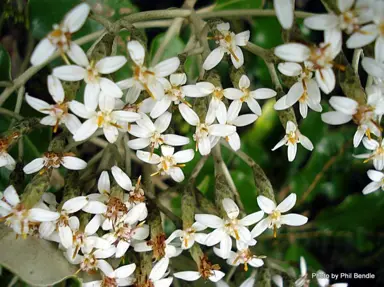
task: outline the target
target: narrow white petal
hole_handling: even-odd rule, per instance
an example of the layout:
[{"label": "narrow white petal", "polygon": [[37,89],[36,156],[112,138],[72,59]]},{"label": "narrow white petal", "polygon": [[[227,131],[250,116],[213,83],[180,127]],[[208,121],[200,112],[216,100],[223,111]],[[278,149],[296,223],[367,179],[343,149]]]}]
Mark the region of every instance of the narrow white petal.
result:
[{"label": "narrow white petal", "polygon": [[200,121],[198,116],[195,111],[194,111],[185,104],[180,104],[179,107],[180,112],[185,121],[186,121],[191,125],[196,126]]},{"label": "narrow white petal", "polygon": [[186,163],[192,160],[194,156],[194,150],[192,149],[187,149],[189,150],[184,150],[177,152],[173,155],[174,160],[178,163]]},{"label": "narrow white petal", "polygon": [[384,178],[384,173],[376,170],[368,170],[367,173],[368,176],[372,181],[379,182]]},{"label": "narrow white petal", "polygon": [[282,201],[276,208],[276,210],[281,211],[279,212],[284,213],[292,209],[296,202],[297,197],[296,194],[292,193]]},{"label": "narrow white petal", "polygon": [[89,84],[86,84],[84,92],[84,104],[87,109],[92,110],[96,110],[97,107],[99,103],[100,86],[97,82],[96,84],[92,83],[87,83]]},{"label": "narrow white petal", "polygon": [[59,79],[56,77],[52,75],[50,75],[49,77],[48,75],[47,81],[48,89],[50,94],[53,98],[56,103],[62,103],[64,100],[65,96],[63,87]]},{"label": "narrow white petal", "polygon": [[169,97],[165,97],[156,102],[153,108],[150,113],[150,116],[153,118],[157,118],[166,112],[169,107],[171,106],[172,102],[172,101]]},{"label": "narrow white petal", "polygon": [[160,163],[160,158],[159,156],[155,154],[151,154],[150,152],[141,151],[137,151],[136,154],[139,159],[145,162],[152,164],[156,164]]},{"label": "narrow white petal", "polygon": [[332,14],[320,14],[318,15],[317,15],[305,18],[304,21],[305,26],[313,30],[320,30],[322,31],[335,28],[338,24],[339,20],[337,16]]},{"label": "narrow white petal", "polygon": [[368,24],[360,29],[360,31],[358,31],[352,34],[347,41],[346,44],[349,49],[359,48],[365,46],[369,44],[375,40],[379,32],[377,26],[374,24]]},{"label": "narrow white petal", "polygon": [[299,140],[302,146],[307,149],[307,150],[312,151],[314,147],[311,141],[305,136],[301,134],[299,136]]},{"label": "narrow white petal", "polygon": [[99,73],[104,74],[109,74],[114,72],[118,70],[123,66],[124,66],[127,61],[127,59],[123,56],[109,56],[111,57],[106,57],[98,61],[95,66]]},{"label": "narrow white petal", "polygon": [[124,278],[129,276],[134,272],[136,268],[136,264],[134,263],[126,265],[125,265],[118,268],[114,271],[116,279],[117,278]]},{"label": "narrow white petal", "polygon": [[97,201],[88,201],[88,202],[82,209],[84,212],[92,214],[102,214],[106,212],[107,211],[107,207],[104,203]]},{"label": "narrow white petal", "polygon": [[255,90],[250,93],[252,97],[254,97],[256,99],[268,99],[273,97],[276,96],[277,93],[274,90],[266,88],[262,88]]},{"label": "narrow white petal", "polygon": [[249,226],[254,224],[262,219],[264,215],[264,212],[262,211],[257,211],[259,212],[252,213],[246,216],[239,221],[240,224],[245,226]]},{"label": "narrow white petal", "polygon": [[227,137],[226,139],[233,150],[236,151],[240,149],[241,145],[241,143],[239,135],[237,132],[234,133],[228,136]]},{"label": "narrow white petal", "polygon": [[100,214],[96,214],[89,222],[86,226],[84,231],[86,235],[92,235],[96,233],[100,227],[102,222],[102,217]]},{"label": "narrow white petal", "polygon": [[320,88],[324,93],[328,94],[333,91],[334,87],[335,89],[336,80],[335,75],[331,67],[326,69],[316,70],[315,74],[317,82]]},{"label": "narrow white petal", "polygon": [[232,54],[231,52],[231,60],[233,64],[236,69],[240,68],[244,63],[244,58],[243,53],[240,47],[236,46],[235,47]]},{"label": "narrow white petal", "polygon": [[259,104],[253,97],[249,97],[246,101],[247,104],[250,110],[258,116],[261,116],[262,112],[261,108]]},{"label": "narrow white petal", "polygon": [[134,112],[126,111],[113,111],[111,114],[111,115],[115,120],[119,121],[130,122],[134,122],[140,119],[141,118],[140,114]]},{"label": "narrow white petal", "polygon": [[26,100],[29,105],[36,110],[40,112],[45,114],[49,114],[50,113],[51,105],[39,99],[32,97],[27,94],[26,93],[25,98]]},{"label": "narrow white petal", "polygon": [[33,66],[39,65],[46,61],[53,54],[57,48],[54,44],[52,44],[48,38],[43,38],[35,48],[31,56],[31,62]]},{"label": "narrow white petal", "polygon": [[281,25],[284,29],[290,29],[292,26],[294,17],[293,13],[294,7],[294,1],[290,0],[274,0],[274,2],[273,2],[276,15]]},{"label": "narrow white petal", "polygon": [[30,220],[40,222],[44,222],[57,220],[60,216],[61,215],[57,212],[54,212],[52,211],[39,208],[33,208],[29,210],[28,217]]},{"label": "narrow white petal", "polygon": [[194,281],[198,280],[201,276],[199,272],[195,271],[185,271],[181,272],[177,272],[173,274],[175,277],[186,281]]},{"label": "narrow white petal", "polygon": [[75,157],[69,156],[64,156],[63,158],[62,156],[61,164],[68,169],[73,170],[80,170],[84,169],[87,165],[87,163],[81,159]]},{"label": "narrow white petal", "polygon": [[67,54],[73,62],[79,66],[86,67],[90,66],[89,65],[89,62],[87,56],[80,46],[77,44],[73,42],[71,42],[69,48],[67,52]]},{"label": "narrow white petal", "polygon": [[295,158],[297,151],[297,145],[296,143],[294,144],[288,144],[287,154],[288,156],[288,161],[292,162]]},{"label": "narrow white petal", "polygon": [[279,46],[275,48],[274,52],[276,56],[286,61],[298,62],[302,62],[306,60],[307,60],[310,55],[310,49],[306,46],[302,44],[295,43],[292,43],[288,44],[284,44]]},{"label": "narrow white petal", "polygon": [[80,141],[84,140],[88,138],[94,134],[98,128],[96,121],[94,118],[91,118],[83,123],[79,129],[78,129],[73,137],[74,140],[76,141]]},{"label": "narrow white petal", "polygon": [[356,112],[358,107],[358,103],[354,100],[346,97],[336,96],[334,96],[330,98],[329,102],[332,107],[337,111],[341,112],[347,115],[354,115]]},{"label": "narrow white petal", "polygon": [[215,282],[216,282],[222,279],[225,275],[225,273],[221,271],[217,270],[213,270],[213,276],[212,274],[209,278],[210,281]]},{"label": "narrow white petal", "polygon": [[335,111],[331,111],[333,112],[328,112],[321,114],[322,121],[328,124],[334,125],[338,125],[343,124],[349,122],[352,118],[352,116],[351,115],[347,115],[343,113]]},{"label": "narrow white petal", "polygon": [[270,199],[264,196],[261,195],[257,197],[257,202],[259,206],[265,213],[270,214],[276,209],[276,204]]},{"label": "narrow white petal", "polygon": [[95,115],[95,111],[86,107],[85,105],[77,101],[73,101],[69,102],[69,107],[71,111],[77,115],[82,118],[88,119]]},{"label": "narrow white petal", "polygon": [[381,187],[381,184],[377,182],[373,182],[369,183],[367,186],[366,185],[362,191],[363,194],[365,195],[373,192],[377,190]]},{"label": "narrow white petal", "polygon": [[59,226],[59,232],[60,242],[66,249],[72,246],[73,242],[73,236],[71,228],[68,226]]},{"label": "narrow white petal", "polygon": [[156,281],[163,277],[169,265],[169,259],[166,257],[164,257],[155,264],[152,269],[149,276],[149,279],[153,281]]},{"label": "narrow white petal", "polygon": [[234,201],[232,199],[228,198],[224,198],[222,201],[223,207],[227,214],[227,215],[230,219],[234,219],[238,217],[240,211],[238,207]]},{"label": "narrow white petal", "polygon": [[3,195],[5,199],[10,205],[15,206],[20,202],[19,196],[18,195],[14,187],[12,186],[8,186],[4,191]]},{"label": "narrow white petal", "polygon": [[244,46],[248,43],[250,36],[250,31],[248,30],[240,33],[236,34],[235,39],[236,45],[239,46]]},{"label": "narrow white petal", "polygon": [[254,238],[258,236],[264,232],[268,227],[271,221],[269,217],[266,218],[262,220],[253,228],[251,232],[252,238]]},{"label": "narrow white petal", "polygon": [[143,65],[145,56],[145,51],[143,46],[138,41],[134,40],[135,41],[130,41],[127,43],[127,47],[129,54],[131,58],[135,63],[136,65],[141,66]]},{"label": "narrow white petal", "polygon": [[302,69],[301,65],[298,64],[293,62],[282,62],[284,63],[279,63],[277,67],[280,72],[285,75],[291,77],[300,75],[302,71]]},{"label": "narrow white petal", "polygon": [[288,215],[283,215],[281,216],[281,220],[282,224],[284,224],[292,226],[300,226],[305,224],[308,220],[308,218],[302,215],[296,214],[286,214]]},{"label": "narrow white petal", "polygon": [[112,174],[114,178],[120,187],[127,191],[133,190],[132,189],[132,183],[128,175],[124,172],[117,166],[113,166],[111,169]]},{"label": "narrow white petal", "polygon": [[69,32],[72,33],[77,31],[82,27],[86,20],[90,11],[90,7],[87,3],[83,3],[78,5],[68,12],[63,21],[64,26],[69,29]]},{"label": "narrow white petal", "polygon": [[74,213],[82,209],[88,202],[88,200],[86,196],[77,196],[79,197],[75,197],[68,200],[63,204],[62,209],[68,213]]},{"label": "narrow white petal", "polygon": [[128,143],[129,148],[136,150],[143,149],[150,145],[151,142],[149,138],[139,138],[137,139],[129,140]]},{"label": "narrow white petal", "polygon": [[208,55],[203,64],[203,68],[206,70],[210,70],[219,64],[224,55],[224,52],[222,48],[220,47],[219,47],[215,49]]},{"label": "narrow white petal", "polygon": [[67,81],[79,81],[83,79],[86,73],[85,69],[79,66],[75,65],[64,65],[66,66],[61,66],[53,69],[53,75],[62,80]]},{"label": "narrow white petal", "polygon": [[27,164],[23,169],[24,173],[29,174],[31,174],[41,170],[44,166],[44,159],[42,158],[38,158]]},{"label": "narrow white petal", "polygon": [[121,98],[123,94],[123,93],[116,83],[115,85],[115,83],[109,79],[103,77],[99,79],[99,82],[101,90],[109,96],[117,98]]},{"label": "narrow white petal", "polygon": [[154,67],[154,71],[156,75],[156,77],[164,77],[168,76],[176,71],[180,64],[180,61],[178,57],[174,57],[163,61],[159,63]]},{"label": "narrow white petal", "polygon": [[179,146],[188,144],[190,142],[189,138],[182,136],[171,134],[167,134],[163,136],[164,142],[165,144],[173,146]]},{"label": "narrow white petal", "polygon": [[208,214],[196,214],[195,216],[195,220],[198,222],[211,228],[218,228],[222,227],[224,223],[222,219],[217,216]]}]

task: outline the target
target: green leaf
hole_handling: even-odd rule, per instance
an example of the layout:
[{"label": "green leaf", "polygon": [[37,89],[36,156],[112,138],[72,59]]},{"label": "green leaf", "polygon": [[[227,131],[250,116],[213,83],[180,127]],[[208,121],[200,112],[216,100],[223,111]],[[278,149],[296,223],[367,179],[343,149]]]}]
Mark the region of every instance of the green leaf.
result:
[{"label": "green leaf", "polygon": [[0,80],[3,81],[7,81],[11,80],[11,62],[10,57],[8,53],[2,45],[0,45]]},{"label": "green leaf", "polygon": [[14,273],[27,283],[34,286],[45,286],[52,285],[74,275],[76,271],[76,266],[70,264],[64,257],[62,252],[58,249],[57,244],[52,243],[45,240],[33,237],[29,237],[25,239],[19,238],[15,240],[15,233],[3,225],[0,225],[0,264]]},{"label": "green leaf", "polygon": [[257,9],[262,7],[265,1],[261,0],[251,0],[253,1],[247,0],[217,0],[216,3],[214,10],[218,11],[219,10],[238,9]]},{"label": "green leaf", "polygon": [[[183,41],[182,41],[180,37],[174,37],[168,44],[166,47],[162,56],[160,59],[160,61],[176,56],[184,50],[185,45]],[[163,40],[165,34],[163,33],[156,36],[151,43],[150,52],[150,58],[152,59]]]}]

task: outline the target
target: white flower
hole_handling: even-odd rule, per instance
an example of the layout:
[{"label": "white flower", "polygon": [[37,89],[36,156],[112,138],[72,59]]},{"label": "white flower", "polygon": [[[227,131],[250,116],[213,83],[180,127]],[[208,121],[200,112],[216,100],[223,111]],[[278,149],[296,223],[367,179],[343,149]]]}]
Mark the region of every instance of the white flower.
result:
[{"label": "white flower", "polygon": [[152,118],[156,118],[163,114],[172,104],[177,105],[181,103],[185,104],[190,105],[184,97],[191,97],[193,98],[207,96],[201,92],[196,85],[185,85],[187,78],[185,73],[176,73],[170,75],[169,81],[165,78],[159,78],[159,80],[162,84],[164,89],[164,97],[155,101],[151,98],[146,99],[145,101],[152,101],[154,104],[150,111],[150,115]]},{"label": "white flower", "polygon": [[134,263],[122,266],[114,270],[109,264],[110,263],[105,262],[102,270],[105,276],[102,276],[102,280],[98,280],[85,283],[82,284],[83,287],[111,287],[128,286],[134,284],[134,278],[130,277],[136,269],[136,264]]},{"label": "white flower", "polygon": [[288,147],[287,153],[288,155],[288,159],[291,163],[294,160],[297,152],[297,143],[299,143],[305,148],[310,151],[312,151],[314,147],[311,141],[299,131],[294,123],[290,121],[287,122],[286,130],[286,134],[283,139],[278,142],[274,147],[272,150],[273,151],[283,146],[283,145],[287,145]]},{"label": "white flower", "polygon": [[175,246],[171,242],[174,238],[170,237],[167,239],[165,239],[165,236],[159,235],[155,240],[155,242],[151,241],[131,242],[135,252],[144,252],[153,251],[153,257],[157,260],[162,259],[166,259],[163,263],[169,265],[169,259],[178,256],[182,253],[182,249]]},{"label": "white flower", "polygon": [[[261,267],[264,263],[262,259],[260,259],[264,257],[258,257],[252,254],[251,250],[249,249],[247,245],[239,241],[236,242],[237,248],[237,252],[230,251],[230,252],[229,256],[227,260],[227,264],[234,266],[239,266],[240,264],[244,264],[244,271],[248,271],[248,264],[253,267],[258,268],[256,267]],[[216,247],[213,251],[217,251]],[[221,257],[220,254],[216,254]]]},{"label": "white flower", "polygon": [[40,208],[36,208],[26,209],[20,199],[16,191],[13,186],[8,186],[4,191],[2,200],[0,200],[0,217],[5,220],[5,224],[12,228],[14,232],[21,235],[25,238],[28,234],[31,228],[33,228],[36,223],[49,221],[53,221],[59,218],[59,213],[44,209]]},{"label": "white flower", "polygon": [[276,207],[276,205],[273,201],[266,197],[261,195],[257,197],[257,201],[259,206],[264,212],[268,214],[268,217],[262,220],[253,228],[252,232],[252,237],[257,237],[262,233],[268,228],[273,229],[274,237],[276,237],[277,233],[277,229],[281,227],[281,225],[298,226],[304,225],[308,221],[307,217],[297,214],[288,214],[282,215],[282,213],[285,213],[291,209],[292,209],[296,202],[296,194],[292,193],[286,198]]},{"label": "white flower", "polygon": [[213,264],[207,260],[209,259],[204,255],[204,256],[200,258],[199,271],[185,271],[174,273],[173,275],[177,278],[187,281],[195,281],[199,279],[199,278],[203,278],[205,280],[209,280],[213,282],[217,282],[222,279],[225,275],[222,271],[219,270],[220,266],[216,264]]},{"label": "white flower", "polygon": [[81,125],[80,121],[77,117],[73,115],[68,112],[68,102],[66,102],[63,87],[59,79],[54,76],[50,75],[48,78],[48,90],[56,104],[52,105],[45,102],[39,99],[30,96],[26,94],[25,98],[28,104],[33,108],[38,111],[48,115],[39,122],[44,125],[54,126],[54,132],[56,132],[60,124],[64,124],[73,135]]},{"label": "white flower", "polygon": [[180,182],[184,180],[184,175],[182,171],[181,167],[184,167],[186,163],[192,160],[194,156],[194,152],[192,149],[184,150],[174,153],[174,148],[172,147],[163,145],[161,148],[162,156],[143,151],[137,151],[137,157],[143,161],[148,163],[157,165],[158,170],[154,175],[158,174],[162,175],[166,174],[172,177],[176,182]]},{"label": "white flower", "polygon": [[198,149],[201,155],[208,155],[213,147],[216,145],[220,137],[224,137],[228,136],[232,134],[236,131],[236,127],[230,125],[218,124],[213,124],[214,119],[209,119],[212,121],[208,121],[208,113],[206,117],[205,122],[201,122],[196,112],[184,104],[180,104],[179,109],[182,116],[191,126],[196,126],[196,130],[193,137],[196,143],[196,150]]},{"label": "white flower", "polygon": [[320,103],[321,99],[321,94],[317,82],[312,78],[313,74],[305,65],[303,70],[301,65],[297,63],[287,62],[278,64],[278,68],[281,73],[287,76],[297,77],[298,81],[293,85],[291,87],[287,94],[282,97],[278,100],[274,106],[275,110],[281,110],[286,109],[292,106],[297,102],[299,102],[299,107],[300,113],[304,119],[306,118],[308,111],[308,107],[315,111],[319,112],[323,111]]},{"label": "white flower", "polygon": [[309,47],[305,45],[297,43],[290,43],[281,45],[275,48],[275,55],[284,60],[290,62],[305,62],[306,67],[311,70],[315,71],[315,78],[320,88],[324,93],[329,94],[334,89],[336,82],[334,71],[332,70],[334,59],[339,53],[341,50],[342,43],[341,38],[341,33],[334,29],[330,30],[326,30],[324,34],[324,43],[322,43],[317,47]]},{"label": "white flower", "polygon": [[244,58],[242,50],[239,48],[244,45],[245,47],[248,42],[250,35],[249,30],[236,34],[230,31],[230,23],[222,23],[217,25],[217,33],[214,38],[219,47],[216,48],[208,55],[203,64],[203,68],[206,70],[210,70],[219,64],[225,54],[230,55],[232,62],[236,69],[240,68],[244,62]]},{"label": "white flower", "polygon": [[127,145],[132,149],[142,149],[148,146],[150,146],[151,153],[152,152],[163,144],[174,146],[179,146],[184,145],[189,143],[189,138],[173,134],[163,134],[168,128],[171,122],[172,114],[168,112],[164,112],[161,116],[157,118],[154,124],[147,115],[142,113],[140,119],[136,121],[137,125],[131,125],[128,130],[129,133],[137,137],[137,139],[129,140]]},{"label": "white flower", "polygon": [[31,63],[35,66],[40,64],[47,60],[58,48],[59,50],[63,57],[63,55],[74,49],[81,49],[78,45],[71,41],[73,33],[77,31],[82,27],[86,20],[90,11],[89,4],[83,3],[78,5],[68,12],[60,25],[53,25],[53,31],[49,33],[47,37],[40,41],[33,52],[31,56]]},{"label": "white flower", "polygon": [[371,5],[373,16],[373,23],[363,26],[350,36],[346,43],[347,47],[353,49],[362,47],[371,43],[376,40],[375,45],[375,58],[380,62],[384,62],[384,29],[382,28],[384,24],[384,16],[383,12],[384,8],[384,1],[374,1]]},{"label": "white flower", "polygon": [[123,56],[115,56],[105,57],[96,62],[94,61],[89,62],[87,57],[83,50],[80,48],[71,50],[70,57],[77,65],[67,65],[58,67],[53,69],[53,75],[64,81],[78,81],[83,80],[86,84],[84,92],[84,103],[87,108],[92,109],[96,109],[99,101],[98,100],[100,91],[103,91],[105,95],[115,98],[122,98],[123,93],[119,87],[111,80],[101,75],[110,74],[120,69],[128,60]]},{"label": "white flower", "polygon": [[173,281],[173,277],[166,277],[166,272],[169,264],[169,260],[168,258],[164,258],[160,260],[153,266],[148,278],[149,283],[148,286],[163,287],[170,287]]},{"label": "white flower", "polygon": [[200,244],[204,244],[207,234],[198,232],[205,230],[207,227],[199,222],[195,222],[191,227],[184,230],[176,230],[169,236],[168,240],[171,241],[175,238],[179,238],[181,242],[181,248],[184,250],[191,248],[194,245],[195,241]]},{"label": "white flower", "polygon": [[205,241],[205,245],[212,246],[220,243],[220,253],[222,258],[226,259],[229,257],[232,245],[231,236],[237,240],[249,245],[254,245],[255,241],[253,240],[250,232],[247,227],[259,221],[263,217],[264,213],[261,211],[253,213],[241,219],[238,219],[239,209],[233,200],[226,198],[221,202],[227,214],[227,218],[222,219],[217,216],[208,214],[196,214],[194,219],[198,222],[214,229],[214,232],[209,233]]},{"label": "white flower", "polygon": [[348,283],[340,283],[330,284],[329,279],[330,278],[326,278],[327,274],[325,274],[325,272],[321,270],[320,270],[316,272],[316,276],[318,284],[321,287],[347,287],[348,285]]},{"label": "white flower", "polygon": [[304,24],[309,28],[315,30],[319,30],[323,31],[331,29],[336,29],[341,32],[341,31],[345,31],[348,35],[359,30],[361,24],[371,21],[373,16],[371,7],[367,4],[368,1],[362,0],[364,1],[359,0],[355,2],[354,0],[337,0],[337,6],[340,11],[340,15],[336,15],[332,13],[328,14],[321,14],[308,17],[304,20]]},{"label": "white flower", "polygon": [[0,138],[0,168],[3,167],[7,168],[8,170],[12,170],[16,167],[16,162],[13,158],[8,152],[8,148],[9,149],[12,142],[20,137],[20,133],[12,133],[9,137]]},{"label": "white flower", "polygon": [[211,95],[211,101],[210,101],[206,117],[206,122],[213,122],[217,118],[219,122],[225,121],[227,112],[226,107],[223,101],[225,97],[226,98],[232,100],[239,100],[242,94],[240,90],[232,88],[222,89],[222,86],[216,87],[210,82],[200,82],[195,85],[201,92],[204,95]]},{"label": "white flower", "polygon": [[274,0],[273,3],[276,14],[277,17],[281,25],[284,29],[289,29],[292,27],[294,18],[294,0]]},{"label": "white flower", "polygon": [[360,105],[354,100],[346,97],[334,96],[330,98],[329,103],[336,111],[327,112],[322,114],[321,117],[324,122],[333,125],[338,125],[346,123],[352,120],[359,126],[353,138],[354,147],[357,147],[366,133],[369,138],[371,133],[379,137],[381,136],[381,132],[375,120],[384,114],[384,110],[383,99],[379,90],[369,88],[366,92],[371,92],[368,95],[367,105]]},{"label": "white flower", "polygon": [[87,167],[87,163],[81,159],[74,157],[74,153],[62,153],[46,152],[43,156],[32,161],[25,166],[22,170],[27,174],[31,174],[39,171],[42,173],[52,168],[59,168],[61,165],[70,170],[81,170]]},{"label": "white flower", "polygon": [[[245,114],[240,116],[238,115],[241,109],[241,103],[238,101],[233,101],[230,105],[226,114],[226,120],[223,122],[219,122],[222,124],[230,125],[236,127],[237,131],[237,127],[242,127],[250,124],[257,120],[257,118],[258,118],[256,114]],[[228,142],[232,149],[236,151],[240,149],[241,144],[239,135],[236,131],[226,137],[225,136],[225,140]]]},{"label": "white flower", "polygon": [[258,116],[261,116],[262,111],[260,106],[256,100],[264,99],[268,99],[273,97],[276,96],[276,92],[274,90],[266,88],[262,88],[254,90],[255,91],[250,91],[250,82],[249,78],[245,75],[242,75],[239,81],[239,88],[242,92],[243,93],[239,100],[241,102],[245,102],[248,106],[250,110]]},{"label": "white flower", "polygon": [[180,64],[180,60],[176,57],[165,60],[159,63],[153,68],[148,68],[144,65],[145,53],[145,48],[136,40],[127,42],[127,48],[134,65],[132,69],[134,73],[132,78],[118,82],[117,85],[123,90],[128,89],[126,97],[127,102],[134,103],[140,95],[141,91],[145,90],[153,99],[158,100],[162,99],[164,95],[164,88],[161,81],[159,79],[163,78],[175,72]]},{"label": "white flower", "polygon": [[373,192],[381,188],[383,191],[384,189],[384,173],[379,171],[373,170],[368,170],[367,174],[368,176],[372,181],[372,182],[367,185],[363,190],[362,193],[365,195]]},{"label": "white flower", "polygon": [[123,127],[119,123],[124,123],[133,122],[141,118],[141,117],[138,113],[121,110],[115,110],[115,102],[111,97],[107,96],[101,91],[99,95],[101,102],[100,102],[98,111],[89,109],[83,104],[74,100],[70,104],[70,109],[80,117],[87,119],[77,131],[73,137],[74,141],[80,141],[85,140],[91,136],[100,128],[102,128],[106,138],[110,143],[114,143],[117,139],[119,133],[118,129]]},{"label": "white flower", "polygon": [[367,162],[371,160],[373,161],[373,164],[376,170],[383,170],[384,168],[384,142],[382,139],[380,144],[377,140],[366,138],[363,139],[363,144],[365,148],[372,151],[373,152],[364,154],[356,155],[355,156],[356,158],[360,158],[367,159],[363,162]]}]

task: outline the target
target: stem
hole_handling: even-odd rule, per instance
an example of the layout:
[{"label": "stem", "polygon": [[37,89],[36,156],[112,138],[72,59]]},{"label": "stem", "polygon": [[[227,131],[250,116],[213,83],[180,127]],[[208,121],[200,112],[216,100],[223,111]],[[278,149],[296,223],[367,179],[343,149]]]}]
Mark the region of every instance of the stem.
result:
[{"label": "stem", "polygon": [[124,136],[123,140],[125,155],[125,172],[129,175],[127,176],[131,176],[132,172],[131,161],[132,157],[131,156],[131,151],[128,146],[129,136],[127,132]]},{"label": "stem", "polygon": [[190,16],[191,12],[191,10],[187,9],[172,9],[168,10],[165,10],[147,11],[135,13],[122,18],[120,20],[131,22],[131,23],[154,19],[166,19],[178,17],[186,17]]},{"label": "stem", "polygon": [[18,120],[20,120],[24,118],[18,114],[14,112],[0,107],[0,114],[2,114],[10,116]]},{"label": "stem", "polygon": [[[208,12],[197,12],[202,19],[213,18],[225,17],[232,18],[237,18],[255,16],[265,17],[266,16],[276,16],[275,10],[259,9],[235,9],[233,10],[227,10]],[[315,14],[307,12],[301,11],[294,11],[295,16],[298,18],[304,18],[315,15]]]}]

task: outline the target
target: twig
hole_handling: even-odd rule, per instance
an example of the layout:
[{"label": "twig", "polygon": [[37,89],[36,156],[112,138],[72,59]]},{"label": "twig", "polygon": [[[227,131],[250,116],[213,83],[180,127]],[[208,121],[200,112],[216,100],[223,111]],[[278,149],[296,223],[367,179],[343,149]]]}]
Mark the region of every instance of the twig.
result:
[{"label": "twig", "polygon": [[128,146],[129,137],[127,132],[124,136],[123,138],[123,142],[125,154],[125,171],[130,177],[132,173],[131,161],[132,157],[131,156],[131,151]]},{"label": "twig", "polygon": [[[91,137],[86,139],[87,140],[79,141],[75,141],[71,143],[70,143],[65,147],[64,152],[68,152],[69,151],[75,147],[76,147],[88,141],[94,142],[91,140],[93,140],[99,136],[104,134],[102,130],[99,130],[95,132]],[[104,149],[107,146],[103,146]],[[108,146],[108,143],[107,144]]]},{"label": "twig", "polygon": [[193,185],[194,184],[197,177],[204,166],[208,158],[208,156],[203,156],[195,166],[192,172],[188,181],[189,181],[189,183]]},{"label": "twig", "polygon": [[[274,10],[260,9],[236,9],[232,10],[227,10],[208,12],[197,12],[202,19],[211,18],[221,17],[236,18],[246,17],[257,16],[261,17],[270,16],[275,16],[276,14]],[[298,18],[304,18],[309,17],[315,15],[315,14],[307,12],[301,11],[295,11],[295,16]]]},{"label": "twig", "polygon": [[18,120],[20,120],[24,118],[18,114],[14,112],[0,107],[0,114],[2,114],[10,116]]}]

